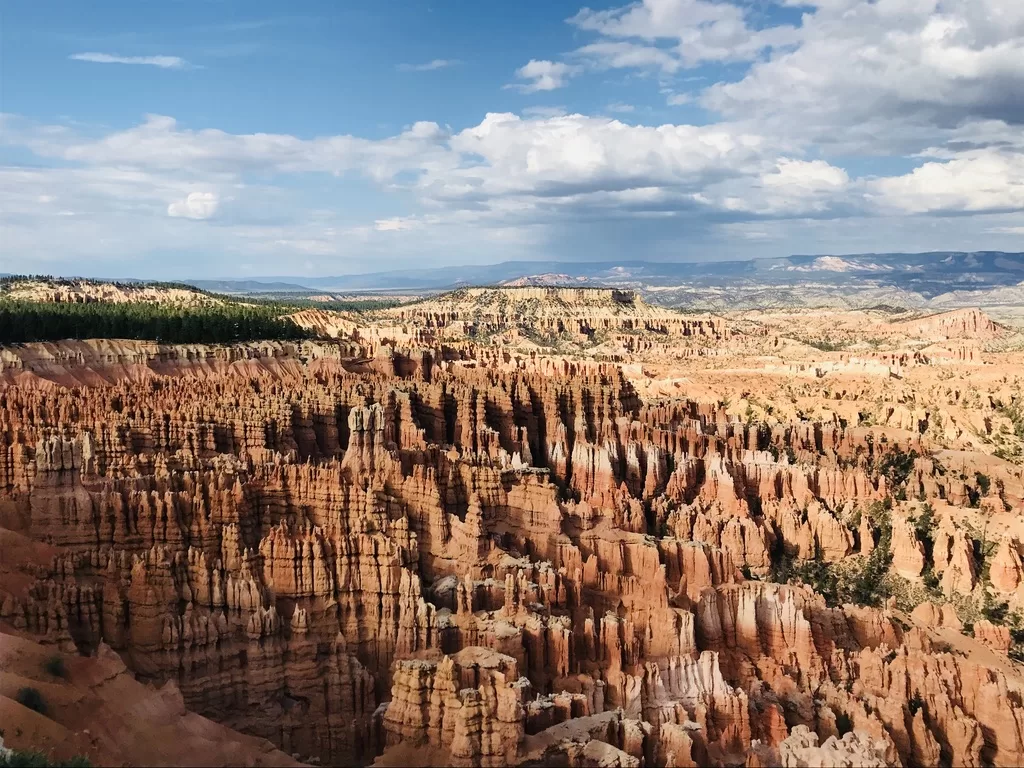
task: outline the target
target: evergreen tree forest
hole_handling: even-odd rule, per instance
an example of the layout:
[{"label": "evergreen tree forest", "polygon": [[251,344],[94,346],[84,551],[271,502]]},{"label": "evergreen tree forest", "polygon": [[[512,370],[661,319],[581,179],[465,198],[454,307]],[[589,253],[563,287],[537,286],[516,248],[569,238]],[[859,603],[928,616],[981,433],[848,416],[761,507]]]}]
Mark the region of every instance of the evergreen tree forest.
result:
[{"label": "evergreen tree forest", "polygon": [[309,338],[312,334],[288,319],[281,317],[288,310],[277,306],[230,304],[196,307],[185,307],[147,303],[49,303],[0,299],[0,342],[5,344],[72,339],[103,338],[146,340],[169,343],[224,343],[262,339],[277,340],[291,340]]}]

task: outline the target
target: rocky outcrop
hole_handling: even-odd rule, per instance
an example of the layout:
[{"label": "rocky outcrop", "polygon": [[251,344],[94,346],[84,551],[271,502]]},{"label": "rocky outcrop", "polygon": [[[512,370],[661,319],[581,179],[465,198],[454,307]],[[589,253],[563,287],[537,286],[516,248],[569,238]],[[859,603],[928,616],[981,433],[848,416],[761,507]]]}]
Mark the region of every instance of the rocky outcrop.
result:
[{"label": "rocky outcrop", "polygon": [[991,339],[999,334],[1000,328],[989,316],[978,308],[956,310],[894,324],[894,330],[911,336],[938,340],[966,338],[977,339]]},{"label": "rocky outcrop", "polygon": [[962,624],[953,606],[949,604],[938,605],[930,601],[925,601],[916,607],[911,614],[912,618],[920,627],[949,628],[958,631],[962,630]]},{"label": "rocky outcrop", "polygon": [[526,678],[521,678],[515,659],[486,649],[469,647],[455,654],[432,661],[411,660],[396,662],[392,695],[383,716],[387,745],[430,746],[450,758],[450,764],[457,766],[499,766],[514,763],[524,731],[525,705],[530,697],[530,684]]},{"label": "rocky outcrop", "polygon": [[[0,713],[4,727],[4,741],[0,742],[0,759],[6,748],[42,754],[52,762],[86,758],[92,765],[213,766],[297,766],[303,764],[263,739],[244,735],[187,710],[181,692],[172,680],[158,689],[135,681],[121,658],[103,643],[90,658],[55,653],[53,648],[13,635],[0,633]],[[46,705],[45,716],[16,701],[17,691],[27,686],[36,689]],[[59,659],[61,675],[51,674],[56,668]],[[309,753],[298,753],[298,758],[309,757]]]},{"label": "rocky outcrop", "polygon": [[1003,653],[1007,653],[1011,646],[1011,634],[1009,628],[1005,626],[996,625],[984,619],[975,623],[973,629],[974,637],[981,643],[996,651]]},{"label": "rocky outcrop", "polygon": [[1001,593],[1012,593],[1016,591],[1024,577],[1024,566],[1019,555],[1016,542],[1008,538],[1004,538],[999,544],[990,567],[989,577],[993,588]]},{"label": "rocky outcrop", "polygon": [[624,332],[725,338],[729,330],[721,318],[687,316],[645,303],[636,292],[628,290],[587,288],[501,287],[497,288],[466,288],[425,301],[388,310],[384,313],[399,323],[416,325],[443,332],[452,331],[473,336],[506,332],[525,323],[529,332],[542,335],[566,334],[585,338],[604,333]]},{"label": "rocky outcrop", "polygon": [[778,762],[771,760],[763,765],[779,765],[783,768],[881,768],[890,764],[886,759],[887,746],[884,742],[867,737],[857,732],[850,732],[839,738],[833,735],[828,738],[819,746],[818,735],[803,725],[797,725],[792,732],[778,747]]}]

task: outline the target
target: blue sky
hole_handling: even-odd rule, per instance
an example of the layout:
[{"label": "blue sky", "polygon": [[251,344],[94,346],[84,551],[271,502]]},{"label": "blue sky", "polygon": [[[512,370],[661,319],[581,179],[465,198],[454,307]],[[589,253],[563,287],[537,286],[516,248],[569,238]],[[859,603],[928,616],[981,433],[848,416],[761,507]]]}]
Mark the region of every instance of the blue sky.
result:
[{"label": "blue sky", "polygon": [[334,274],[516,259],[613,260],[705,260],[811,253],[949,249],[1024,249],[1024,4],[1016,0],[651,0],[637,3],[400,1],[270,3],[262,0],[38,1],[0,6],[0,271],[170,278]]}]

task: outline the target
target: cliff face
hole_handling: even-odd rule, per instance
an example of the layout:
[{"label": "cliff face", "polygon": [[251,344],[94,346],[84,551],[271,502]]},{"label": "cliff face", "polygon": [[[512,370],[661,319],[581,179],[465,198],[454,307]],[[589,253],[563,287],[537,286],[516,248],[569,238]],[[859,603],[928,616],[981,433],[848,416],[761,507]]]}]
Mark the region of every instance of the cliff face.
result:
[{"label": "cliff face", "polygon": [[[82,655],[116,652],[140,681],[176,687],[188,709],[293,754],[334,764],[611,765],[1017,764],[1024,759],[1023,681],[1005,656],[1007,641],[997,627],[975,624],[975,639],[961,635],[940,607],[903,617],[895,608],[839,606],[804,586],[770,583],[786,567],[862,562],[878,547],[892,555],[892,571],[915,583],[934,572],[940,594],[967,594],[982,580],[965,526],[948,522],[922,536],[923,502],[978,497],[979,480],[924,457],[929,449],[921,430],[888,430],[883,443],[867,428],[803,419],[772,424],[737,418],[726,403],[684,398],[644,402],[618,366],[547,360],[480,366],[450,349],[300,360],[276,349],[223,364],[223,353],[202,354],[190,368],[182,349],[161,352],[174,370],[145,377],[111,373],[115,360],[87,387],[6,386],[0,390],[0,527],[19,544],[0,544],[0,626]],[[991,584],[1009,595],[1020,582],[1020,558],[1009,540],[991,553]],[[1019,505],[1019,487],[1007,473],[998,500]]]},{"label": "cliff face", "polygon": [[893,328],[898,331],[907,332],[925,338],[933,338],[937,340],[950,339],[991,339],[998,335],[999,327],[989,316],[979,309],[961,309],[894,324]]},{"label": "cliff face", "polygon": [[[189,711],[175,682],[170,680],[157,690],[134,680],[120,657],[102,643],[91,658],[83,658],[10,634],[0,633],[0,718],[4,732],[0,745],[0,757],[6,749],[44,753],[59,761],[87,755],[93,765],[208,766],[297,766],[301,764],[263,739],[244,735]],[[21,704],[17,693],[27,687],[37,690],[45,706],[45,713]]]},{"label": "cliff face", "polygon": [[712,339],[723,338],[729,333],[725,321],[708,316],[688,316],[648,304],[635,291],[589,288],[502,287],[498,288],[467,288],[417,303],[386,310],[385,315],[399,323],[412,324],[430,329],[442,336],[460,335],[481,336],[521,329],[528,334],[544,336],[567,336],[571,339],[587,339],[599,334],[620,333],[671,336],[700,336]]}]

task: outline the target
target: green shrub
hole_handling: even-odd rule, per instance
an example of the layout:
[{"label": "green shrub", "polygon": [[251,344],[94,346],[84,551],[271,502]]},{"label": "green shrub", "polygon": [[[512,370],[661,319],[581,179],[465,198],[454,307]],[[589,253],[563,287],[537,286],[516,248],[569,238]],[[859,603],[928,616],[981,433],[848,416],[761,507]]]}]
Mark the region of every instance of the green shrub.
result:
[{"label": "green shrub", "polygon": [[1008,603],[1004,601],[999,603],[987,604],[982,607],[981,612],[985,619],[994,624],[1000,625],[1005,622],[1009,609]]},{"label": "green shrub", "polygon": [[898,500],[906,500],[906,484],[913,470],[915,462],[919,454],[913,450],[904,453],[899,447],[895,447],[882,458],[878,466],[878,473],[886,477]]},{"label": "green shrub", "polygon": [[43,715],[47,714],[47,705],[42,695],[37,689],[30,687],[22,687],[16,694],[15,699],[18,703]]},{"label": "green shrub", "polygon": [[43,667],[47,674],[57,678],[66,679],[68,672],[63,657],[59,655],[55,655],[50,657],[44,662]]},{"label": "green shrub", "polygon": [[14,750],[5,757],[0,757],[0,768],[90,768],[91,762],[84,756],[76,756],[67,760],[53,761],[42,753],[37,751],[24,751]]},{"label": "green shrub", "polygon": [[836,713],[836,727],[840,738],[853,730],[853,725],[852,720],[849,715],[844,712]]},{"label": "green shrub", "polygon": [[925,702],[918,692],[909,700],[907,707],[912,716],[916,715],[918,711],[925,707]]}]

